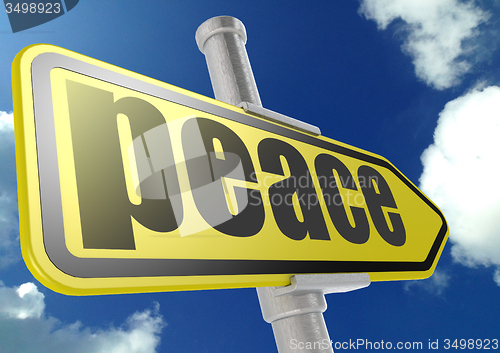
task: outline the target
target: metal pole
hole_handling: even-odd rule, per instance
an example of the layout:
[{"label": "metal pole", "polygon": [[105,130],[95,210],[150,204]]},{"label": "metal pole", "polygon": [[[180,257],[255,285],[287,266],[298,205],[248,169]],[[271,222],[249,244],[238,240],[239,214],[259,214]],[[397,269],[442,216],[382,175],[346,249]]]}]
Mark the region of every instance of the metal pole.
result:
[{"label": "metal pole", "polygon": [[[352,275],[315,275],[293,276],[291,286],[256,288],[264,319],[272,325],[279,353],[314,353],[333,353],[323,314],[327,307],[324,293],[346,291],[364,287],[371,283],[367,274],[354,274]],[[216,99],[237,106],[241,106],[252,113],[314,133],[319,134],[319,130],[315,127],[263,108],[245,47],[247,36],[243,23],[234,17],[222,16],[209,19],[199,26],[195,36],[198,47],[205,56]]]},{"label": "metal pole", "polygon": [[262,313],[265,321],[271,323],[279,353],[289,353],[296,352],[306,353],[334,352],[322,313],[327,309],[325,294],[347,292],[366,287],[370,285],[369,275],[365,273],[354,273],[352,274],[328,274],[296,275],[291,277],[291,285],[282,287],[271,287],[257,288]]},{"label": "metal pole", "polygon": [[243,102],[247,102],[262,106],[259,94],[247,54],[245,46],[247,38],[245,28],[242,22],[233,17],[227,16],[221,16],[212,18],[204,22],[198,29],[195,36],[200,51],[205,55],[212,84],[216,99],[234,105],[238,105]]},{"label": "metal pole", "polygon": [[214,92],[216,99],[233,105],[242,107],[245,111],[307,132],[319,135],[321,131],[317,127],[267,109],[263,108],[245,47],[247,38],[245,28],[242,22],[231,16],[219,16],[207,20],[197,29],[195,37],[199,49],[205,56]]}]

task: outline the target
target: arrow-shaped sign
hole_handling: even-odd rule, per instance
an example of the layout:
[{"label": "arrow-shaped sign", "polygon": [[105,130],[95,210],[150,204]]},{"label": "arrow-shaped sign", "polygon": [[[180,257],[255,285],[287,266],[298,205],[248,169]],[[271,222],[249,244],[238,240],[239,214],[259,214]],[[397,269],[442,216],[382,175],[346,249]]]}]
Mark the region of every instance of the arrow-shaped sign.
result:
[{"label": "arrow-shaped sign", "polygon": [[383,157],[327,138],[282,125],[248,114],[244,110],[54,46],[36,45],[20,51],[13,64],[14,101],[22,250],[27,266],[41,282],[54,290],[70,294],[91,294],[285,285],[292,274],[368,272],[372,281],[426,278],[432,274],[447,237],[448,229],[442,213],[420,190]]}]

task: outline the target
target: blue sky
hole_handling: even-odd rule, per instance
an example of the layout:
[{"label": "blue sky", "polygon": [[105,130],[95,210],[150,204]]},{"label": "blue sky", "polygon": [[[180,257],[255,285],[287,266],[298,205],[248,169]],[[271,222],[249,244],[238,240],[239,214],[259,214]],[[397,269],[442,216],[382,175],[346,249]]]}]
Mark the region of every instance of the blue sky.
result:
[{"label": "blue sky", "polygon": [[247,49],[264,107],[320,127],[323,135],[386,157],[440,206],[450,224],[450,236],[434,275],[429,280],[410,282],[378,282],[356,292],[329,295],[325,319],[333,342],[367,339],[373,342],[424,342],[438,340],[443,351],[445,339],[499,339],[500,251],[500,192],[498,159],[500,126],[500,22],[499,1],[415,0],[384,0],[292,2],[264,1],[116,1],[83,0],[68,14],[40,26],[13,35],[5,11],[0,14],[0,352],[276,352],[271,326],[262,319],[255,289],[250,289],[80,297],[64,296],[47,289],[32,277],[21,258],[19,243],[10,67],[14,56],[25,46],[36,43],[50,43],[213,98],[213,94],[204,57],[199,51],[193,37],[198,26],[210,17],[227,14],[238,18],[245,24],[248,35]]}]

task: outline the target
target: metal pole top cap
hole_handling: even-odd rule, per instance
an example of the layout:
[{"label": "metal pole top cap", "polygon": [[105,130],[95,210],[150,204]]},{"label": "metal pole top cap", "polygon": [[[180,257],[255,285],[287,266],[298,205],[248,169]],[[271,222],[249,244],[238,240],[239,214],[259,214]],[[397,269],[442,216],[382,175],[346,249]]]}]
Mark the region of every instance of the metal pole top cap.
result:
[{"label": "metal pole top cap", "polygon": [[214,17],[207,20],[199,26],[196,32],[195,37],[199,50],[204,54],[204,45],[207,40],[212,36],[221,33],[230,32],[237,33],[242,39],[245,44],[247,40],[246,30],[242,22],[236,18],[229,16],[217,16],[219,17]]}]

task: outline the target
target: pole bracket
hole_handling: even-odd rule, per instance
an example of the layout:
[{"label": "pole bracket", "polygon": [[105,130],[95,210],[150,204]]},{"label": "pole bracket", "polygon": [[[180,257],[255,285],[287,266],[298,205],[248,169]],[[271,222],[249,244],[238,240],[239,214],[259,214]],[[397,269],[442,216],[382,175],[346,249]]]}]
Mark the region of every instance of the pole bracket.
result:
[{"label": "pole bracket", "polygon": [[338,293],[342,293],[364,288],[369,286],[371,282],[369,275],[366,273],[346,273],[344,274],[321,274],[295,275],[290,277],[291,284],[286,286],[276,287],[274,289],[274,294],[276,297],[286,295],[298,296],[314,292],[323,294]]},{"label": "pole bracket", "polygon": [[270,110],[249,102],[241,102],[238,106],[244,109],[245,112],[259,116],[278,123],[282,124],[316,135],[321,135],[321,131],[318,127],[287,116]]},{"label": "pole bracket", "polygon": [[257,289],[263,317],[266,322],[271,323],[287,318],[298,317],[312,313],[323,313],[327,308],[327,304],[325,298],[325,294],[336,293],[342,293],[364,288],[369,286],[371,282],[368,273],[345,273],[341,274],[318,274],[296,275],[290,277],[291,284],[287,286],[273,287],[261,287]]}]

